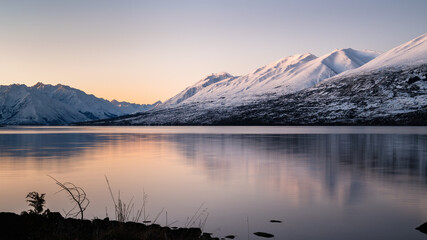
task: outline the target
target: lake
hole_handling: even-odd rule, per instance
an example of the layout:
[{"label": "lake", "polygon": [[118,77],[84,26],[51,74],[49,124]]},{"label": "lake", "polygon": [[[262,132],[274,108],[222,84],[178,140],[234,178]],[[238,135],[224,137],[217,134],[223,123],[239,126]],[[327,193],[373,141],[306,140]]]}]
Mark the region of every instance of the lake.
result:
[{"label": "lake", "polygon": [[[90,204],[85,212],[85,217],[89,219],[110,217],[114,220],[114,206],[105,179],[107,175],[114,194],[127,203],[133,199],[135,212],[142,207],[144,191],[148,196],[145,203],[145,219],[161,224],[180,227],[185,226],[201,226],[206,219],[203,230],[221,238],[231,234],[240,239],[257,239],[253,232],[267,232],[275,235],[277,239],[425,239],[427,235],[413,229],[427,221],[427,127],[422,127],[2,127],[0,131],[0,211],[20,212],[29,208],[25,200],[27,193],[33,191],[46,194],[46,206],[52,211],[68,210],[73,206],[64,192],[56,193],[60,189],[48,175],[64,182],[72,182],[86,191]],[[269,220],[280,220],[282,223],[273,223]]]}]

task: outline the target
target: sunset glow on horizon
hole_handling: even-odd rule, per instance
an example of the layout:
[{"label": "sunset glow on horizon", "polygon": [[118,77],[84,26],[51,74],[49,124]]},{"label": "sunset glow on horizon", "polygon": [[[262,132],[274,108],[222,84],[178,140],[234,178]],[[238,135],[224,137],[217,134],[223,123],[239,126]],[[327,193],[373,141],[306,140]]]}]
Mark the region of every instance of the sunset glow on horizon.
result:
[{"label": "sunset glow on horizon", "polygon": [[236,76],[245,74],[281,58],[295,54],[309,52],[319,56],[339,48],[371,49],[382,52],[425,33],[427,2],[423,0],[382,0],[373,2],[365,0],[355,2],[334,0],[322,1],[263,1],[259,0],[209,1],[202,0],[168,1],[58,1],[42,0],[23,3],[16,1],[1,1],[0,9],[0,85],[19,84],[33,85],[40,81],[46,84],[64,84],[105,99],[150,104],[158,100],[165,101],[209,74],[224,71]]}]

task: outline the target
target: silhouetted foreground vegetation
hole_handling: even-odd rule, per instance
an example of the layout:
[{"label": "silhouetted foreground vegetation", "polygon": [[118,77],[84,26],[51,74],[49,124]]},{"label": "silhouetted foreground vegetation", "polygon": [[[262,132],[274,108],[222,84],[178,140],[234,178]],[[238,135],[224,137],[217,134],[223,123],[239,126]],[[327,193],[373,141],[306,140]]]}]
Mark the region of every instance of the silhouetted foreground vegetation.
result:
[{"label": "silhouetted foreground vegetation", "polygon": [[104,219],[85,220],[70,218],[64,218],[60,213],[47,211],[43,214],[36,214],[24,212],[20,215],[13,213],[4,212],[0,213],[0,225],[2,230],[0,232],[0,239],[4,240],[37,239],[48,240],[53,239],[68,240],[97,240],[101,239],[110,240],[119,240],[123,239],[130,240],[136,239],[141,240],[151,239],[168,240],[178,239],[182,240],[199,239],[219,239],[213,238],[208,234],[203,234],[200,228],[176,228],[162,227],[156,224],[147,225],[140,223],[128,222],[126,223]]},{"label": "silhouetted foreground vegetation", "polygon": [[[26,200],[32,209],[23,212],[19,215],[14,213],[4,212],[0,212],[0,240],[27,240],[31,239],[44,240],[120,240],[146,240],[150,239],[167,240],[179,239],[180,240],[186,240],[199,239],[204,240],[217,239],[219,238],[212,238],[208,233],[202,233],[202,228],[196,228],[188,225],[184,228],[177,228],[163,227],[150,221],[150,226],[143,223],[138,223],[137,219],[133,222],[128,221],[128,216],[133,208],[133,203],[127,204],[123,203],[119,196],[116,203],[115,200],[107,178],[106,178],[111,195],[115,204],[117,221],[110,221],[108,217],[104,219],[84,220],[83,214],[89,204],[85,191],[81,188],[69,182],[62,183],[50,176],[60,188],[67,193],[74,206],[69,212],[64,211],[65,217],[57,212],[52,212],[48,209],[45,209],[45,194],[40,194],[36,192],[27,193]],[[138,212],[138,216],[142,214],[143,209]],[[80,219],[74,218],[80,215]]]},{"label": "silhouetted foreground vegetation", "polygon": [[[64,211],[66,218],[57,212],[52,212],[48,209],[45,210],[45,194],[40,194],[36,192],[27,193],[26,200],[33,209],[27,211],[23,211],[20,215],[8,212],[0,212],[0,240],[26,240],[30,239],[51,240],[123,240],[147,240],[151,239],[162,240],[189,240],[198,239],[202,240],[219,239],[211,237],[211,234],[202,232],[203,227],[192,227],[188,224],[183,228],[169,227],[167,226],[163,227],[155,223],[157,219],[163,210],[159,213],[154,222],[148,221],[142,223],[137,222],[143,211],[145,216],[145,200],[142,209],[137,212],[138,217],[133,221],[127,221],[129,214],[133,208],[132,201],[128,204],[123,203],[119,196],[116,202],[107,177],[106,179],[116,210],[116,217],[118,221],[111,221],[108,217],[102,220],[98,219],[89,220],[83,219],[83,213],[89,204],[89,200],[86,197],[84,190],[71,183],[61,183],[52,177],[62,190],[68,193],[75,205],[68,213]],[[275,235],[264,232],[254,232],[254,236],[265,238],[273,238]],[[427,234],[427,222],[414,229]],[[73,217],[81,216],[81,219],[67,218],[76,207],[80,207],[78,211],[74,212]],[[191,223],[200,211],[202,204],[188,223]],[[234,239],[235,235],[228,235],[221,239]],[[282,220],[270,220],[270,223],[282,223]],[[248,223],[248,240],[249,238],[249,219],[247,219]],[[203,226],[206,222],[207,216],[204,222],[199,226]],[[151,224],[148,225],[144,224],[147,222]]]}]

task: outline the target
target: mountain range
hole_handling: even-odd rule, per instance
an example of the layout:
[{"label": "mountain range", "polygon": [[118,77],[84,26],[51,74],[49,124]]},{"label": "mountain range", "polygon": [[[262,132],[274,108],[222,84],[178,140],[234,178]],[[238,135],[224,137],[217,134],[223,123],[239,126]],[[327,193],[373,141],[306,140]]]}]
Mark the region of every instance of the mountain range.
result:
[{"label": "mountain range", "polygon": [[201,80],[194,85],[187,88],[177,95],[166,101],[159,107],[173,107],[181,104],[192,103],[201,103],[216,106],[233,106],[241,104],[260,100],[273,95],[277,96],[298,91],[315,85],[323,80],[331,77],[348,70],[360,67],[371,60],[378,56],[380,53],[374,51],[366,50],[360,51],[349,48],[347,49],[338,49],[326,55],[319,57],[309,53],[299,54],[284,58],[265,66],[261,67],[246,75],[237,77],[225,72],[211,75]]},{"label": "mountain range", "polygon": [[0,124],[7,125],[60,125],[78,122],[90,121],[115,117],[149,110],[161,103],[159,102],[149,105],[143,105],[130,103],[126,102],[110,101],[87,94],[83,91],[60,84],[53,86],[54,85],[44,84],[40,82],[30,87],[23,85],[15,84],[7,86],[0,86]]},{"label": "mountain range", "polygon": [[73,123],[103,125],[318,125],[357,124],[426,125],[427,99],[427,33],[382,54],[371,50],[337,49],[320,57],[307,53],[290,56],[259,68],[248,74],[241,76],[234,76],[225,72],[209,75],[163,103],[157,102],[150,105],[142,105],[101,99],[70,87],[62,85],[53,86],[39,83],[31,87],[20,85],[0,86],[0,124],[68,124]]},{"label": "mountain range", "polygon": [[124,125],[320,125],[335,125],[339,124],[350,125],[427,125],[427,107],[427,33],[410,41],[381,54],[366,50],[340,49],[321,57],[317,57],[309,53],[288,57],[260,68],[247,75],[235,77],[227,73],[212,74],[150,111],[129,116],[95,122],[91,124]]}]

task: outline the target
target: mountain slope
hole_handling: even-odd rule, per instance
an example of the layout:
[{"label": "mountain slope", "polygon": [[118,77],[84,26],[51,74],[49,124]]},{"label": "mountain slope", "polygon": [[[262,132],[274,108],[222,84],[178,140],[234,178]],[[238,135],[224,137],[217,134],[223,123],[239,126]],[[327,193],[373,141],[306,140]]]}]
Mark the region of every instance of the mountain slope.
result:
[{"label": "mountain slope", "polygon": [[61,124],[109,118],[134,113],[138,111],[151,109],[154,105],[134,105],[127,103],[110,102],[104,99],[98,98],[93,95],[89,95],[80,90],[63,85],[47,85],[38,83],[31,87],[16,84],[7,86],[0,86],[0,124]]},{"label": "mountain slope", "polygon": [[427,64],[412,66],[406,66],[399,69],[393,68],[385,68],[371,72],[350,76],[345,75],[323,83],[315,87],[279,97],[274,99],[235,108],[227,114],[220,114],[225,117],[216,118],[211,124],[257,124],[286,125],[328,125],[332,124],[359,125],[427,125]]},{"label": "mountain slope", "polygon": [[158,101],[152,104],[141,104],[131,103],[123,101],[120,102],[116,100],[112,100],[111,103],[122,110],[123,114],[120,115],[126,114],[130,114],[147,111],[161,104],[163,102],[159,101]]},{"label": "mountain slope", "polygon": [[[206,104],[208,106],[232,106],[255,101],[276,95],[282,95],[288,93],[295,92],[305,88],[311,87],[325,79],[351,69],[359,67],[376,57],[379,53],[367,50],[361,51],[350,49],[338,49],[319,58],[309,53],[299,54],[284,58],[271,64],[262,67],[249,74],[239,77],[234,77],[226,73],[212,75],[190,87],[164,103],[161,107],[174,107],[179,104],[194,103]],[[216,80],[207,85],[201,84],[211,78]]]},{"label": "mountain slope", "polygon": [[228,79],[229,80],[236,79],[231,74],[224,72],[222,73],[212,74],[201,80],[194,85],[190,87],[187,88],[175,96],[166,101],[163,105],[175,105],[180,103],[192,97],[203,89],[207,87],[220,81]]},{"label": "mountain slope", "polygon": [[[255,102],[228,107],[208,107],[204,104],[193,102],[178,105],[172,108],[157,108],[147,112],[131,116],[103,121],[94,122],[93,124],[121,125],[260,125],[332,125],[340,124],[351,125],[427,125],[427,61],[424,56],[427,43],[424,35],[383,54],[377,59],[373,60],[367,68],[362,67],[353,70],[351,74],[343,73],[327,79],[312,87],[295,92],[260,100]],[[322,60],[313,59],[321,62],[330,58],[326,57]],[[311,63],[316,66],[320,65]]]},{"label": "mountain slope", "polygon": [[401,68],[407,66],[412,66],[419,65],[423,64],[427,62],[427,33],[396,47],[382,54],[368,63],[361,67],[344,73],[345,74],[356,74],[376,70],[380,70],[386,68]]}]

